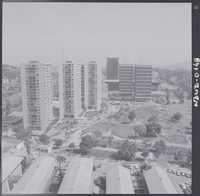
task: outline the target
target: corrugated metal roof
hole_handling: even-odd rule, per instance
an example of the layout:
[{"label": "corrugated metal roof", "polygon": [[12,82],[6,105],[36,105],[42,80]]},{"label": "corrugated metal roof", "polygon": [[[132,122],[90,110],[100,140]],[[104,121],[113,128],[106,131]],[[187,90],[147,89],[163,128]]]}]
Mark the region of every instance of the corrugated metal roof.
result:
[{"label": "corrugated metal roof", "polygon": [[4,156],[6,157],[2,157],[2,181],[3,183],[14,170],[22,161],[24,158],[25,157],[13,156]]},{"label": "corrugated metal roof", "polygon": [[45,188],[48,183],[53,171],[56,164],[55,158],[53,157],[38,157],[30,166],[23,176],[22,177],[14,187],[11,191],[10,194],[40,194],[44,193]]},{"label": "corrugated metal roof", "polygon": [[94,160],[90,158],[82,158],[74,157],[70,162],[60,187],[58,194],[70,194],[68,193],[75,194],[88,194],[90,193],[90,189],[92,177],[93,167],[93,162]]},{"label": "corrugated metal roof", "polygon": [[111,169],[107,170],[106,181],[106,193],[109,194],[133,194],[135,193],[133,187],[130,172],[129,170],[120,165],[116,167]]},{"label": "corrugated metal roof", "polygon": [[143,172],[148,189],[150,194],[177,194],[177,192],[167,173],[162,168],[157,166],[153,166],[152,168],[148,170],[144,170]]}]

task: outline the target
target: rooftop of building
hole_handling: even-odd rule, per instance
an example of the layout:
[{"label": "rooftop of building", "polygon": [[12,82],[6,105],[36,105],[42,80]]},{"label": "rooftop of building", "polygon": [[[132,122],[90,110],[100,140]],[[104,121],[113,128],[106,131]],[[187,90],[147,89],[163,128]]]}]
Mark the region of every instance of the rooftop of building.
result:
[{"label": "rooftop of building", "polygon": [[146,183],[150,194],[177,194],[177,192],[173,184],[165,170],[163,169],[159,166],[153,166],[152,168],[148,170],[144,170],[143,172]]},{"label": "rooftop of building", "polygon": [[36,147],[42,149],[46,150],[50,148],[51,147],[53,146],[51,145],[39,145]]},{"label": "rooftop of building", "polygon": [[22,117],[23,117],[23,111],[14,111],[14,112],[7,116],[14,116],[19,117],[17,116]]},{"label": "rooftop of building", "polygon": [[90,192],[90,188],[92,179],[93,165],[94,159],[90,158],[85,158],[73,157],[69,164],[66,172],[64,177],[62,181],[62,183],[58,192],[58,194],[89,194]]},{"label": "rooftop of building", "polygon": [[166,95],[166,91],[151,91],[151,94],[154,95]]},{"label": "rooftop of building", "polygon": [[23,142],[24,141],[13,138],[9,137],[8,138],[6,137],[2,137],[2,143],[7,143],[8,144],[15,145],[19,144]]},{"label": "rooftop of building", "polygon": [[106,194],[133,194],[135,193],[133,187],[130,172],[129,170],[120,165],[111,169],[107,170],[106,179]]},{"label": "rooftop of building", "polygon": [[2,182],[4,182],[15,169],[22,161],[24,158],[25,157],[16,156],[12,155],[14,156],[6,156],[2,157]]},{"label": "rooftop of building", "polygon": [[40,194],[44,193],[46,186],[48,183],[51,175],[52,175],[56,162],[54,157],[46,157],[42,156],[44,157],[39,157],[30,165],[28,169],[14,187],[10,192],[10,194]]}]

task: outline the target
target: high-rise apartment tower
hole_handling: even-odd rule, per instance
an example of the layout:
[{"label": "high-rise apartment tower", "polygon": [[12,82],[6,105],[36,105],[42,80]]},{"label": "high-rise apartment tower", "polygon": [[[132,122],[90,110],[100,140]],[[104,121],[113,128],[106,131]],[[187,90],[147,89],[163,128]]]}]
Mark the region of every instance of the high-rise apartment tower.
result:
[{"label": "high-rise apartment tower", "polygon": [[81,65],[78,63],[70,61],[66,61],[63,65],[59,67],[59,96],[60,114],[60,118],[79,118],[81,111]]},{"label": "high-rise apartment tower", "polygon": [[30,127],[33,131],[34,130],[46,131],[46,128],[52,120],[53,118],[52,92],[52,85],[51,64],[49,63],[44,63],[36,61],[30,61],[29,63],[23,64],[20,65],[21,79],[22,98],[23,114],[23,118],[24,128]]}]

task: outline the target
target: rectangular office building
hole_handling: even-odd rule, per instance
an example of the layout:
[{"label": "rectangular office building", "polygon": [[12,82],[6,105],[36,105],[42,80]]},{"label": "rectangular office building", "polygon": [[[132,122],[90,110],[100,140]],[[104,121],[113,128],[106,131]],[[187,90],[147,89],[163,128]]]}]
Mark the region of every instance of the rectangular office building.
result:
[{"label": "rectangular office building", "polygon": [[152,65],[135,65],[135,73],[134,91],[135,101],[140,102],[150,101],[151,97],[152,79]]},{"label": "rectangular office building", "polygon": [[30,127],[33,130],[37,130],[46,131],[46,128],[52,120],[53,118],[52,92],[51,65],[50,63],[46,63],[35,61],[29,61],[31,62],[25,64],[21,64],[20,68],[21,70],[21,80],[22,98],[23,114],[23,118],[24,128]]},{"label": "rectangular office building", "polygon": [[81,65],[78,63],[70,61],[66,61],[63,65],[59,67],[59,96],[60,114],[60,118],[70,118],[74,119],[79,117],[81,112]]},{"label": "rectangular office building", "polygon": [[107,73],[106,71],[107,76],[107,80],[117,80],[119,77],[119,59],[117,58],[107,58],[107,71],[106,69]]},{"label": "rectangular office building", "polygon": [[133,80],[134,74],[133,65],[131,64],[121,64],[119,67],[119,93],[121,98],[125,100],[133,100]]}]

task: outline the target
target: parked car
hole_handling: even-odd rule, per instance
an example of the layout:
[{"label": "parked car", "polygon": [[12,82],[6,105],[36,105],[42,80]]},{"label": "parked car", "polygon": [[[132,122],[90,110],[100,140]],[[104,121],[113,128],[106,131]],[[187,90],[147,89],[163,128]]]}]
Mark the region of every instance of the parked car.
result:
[{"label": "parked car", "polygon": [[176,170],[174,169],[172,169],[172,173],[175,174],[176,174]]},{"label": "parked car", "polygon": [[134,165],[135,169],[138,169],[139,168],[138,165]]},{"label": "parked car", "polygon": [[191,179],[190,181],[186,181],[185,184],[187,185],[191,185],[192,184]]},{"label": "parked car", "polygon": [[139,171],[134,171],[134,172],[136,176],[139,175]]},{"label": "parked car", "polygon": [[178,170],[176,173],[177,176],[180,176],[181,174],[180,170],[179,172]]},{"label": "parked car", "polygon": [[168,168],[167,171],[169,174],[170,172],[171,174],[172,170]]},{"label": "parked car", "polygon": [[183,171],[181,172],[181,176],[185,176],[186,173]]},{"label": "parked car", "polygon": [[184,175],[188,178],[191,178],[191,174],[186,173],[188,174]]},{"label": "parked car", "polygon": [[183,189],[186,189],[186,187],[184,183],[182,183],[178,185]]}]

